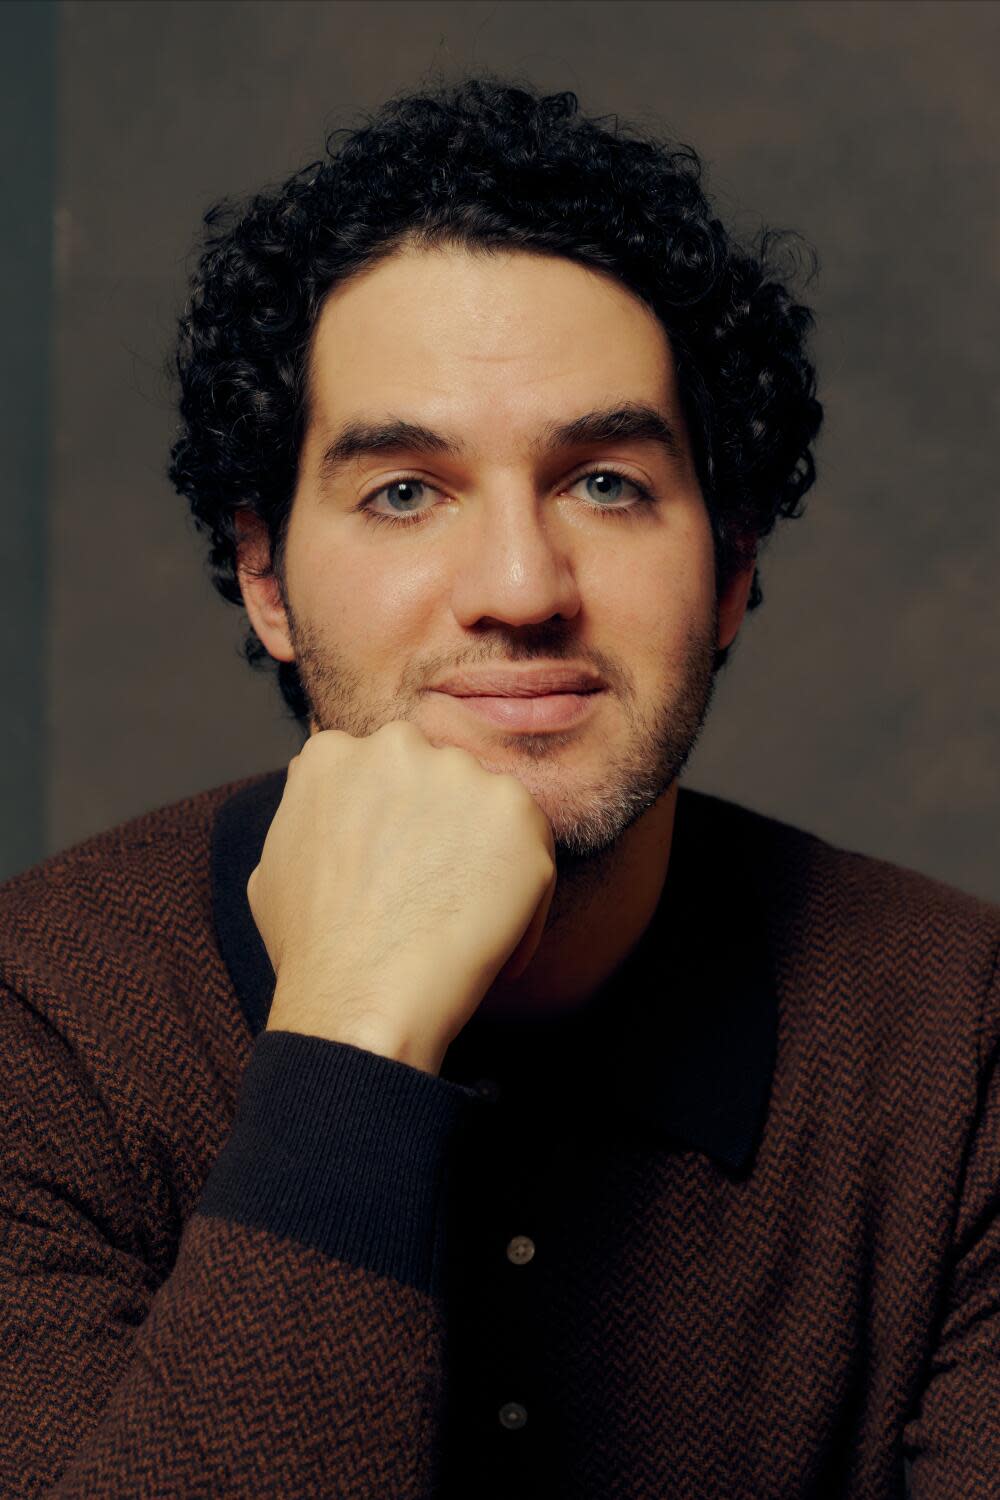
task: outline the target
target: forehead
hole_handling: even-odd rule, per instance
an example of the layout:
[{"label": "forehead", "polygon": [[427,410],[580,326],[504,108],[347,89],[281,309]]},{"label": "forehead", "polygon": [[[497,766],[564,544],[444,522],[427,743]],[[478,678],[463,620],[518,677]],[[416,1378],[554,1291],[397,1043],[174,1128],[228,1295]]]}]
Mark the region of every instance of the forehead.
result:
[{"label": "forehead", "polygon": [[336,287],[327,297],[317,323],[310,359],[310,388],[313,416],[329,424],[342,422],[358,410],[405,407],[423,419],[524,431],[575,408],[588,409],[609,398],[644,401],[678,412],[675,374],[669,339],[650,308],[612,276],[560,257],[516,251],[485,255],[454,247],[401,251]]}]

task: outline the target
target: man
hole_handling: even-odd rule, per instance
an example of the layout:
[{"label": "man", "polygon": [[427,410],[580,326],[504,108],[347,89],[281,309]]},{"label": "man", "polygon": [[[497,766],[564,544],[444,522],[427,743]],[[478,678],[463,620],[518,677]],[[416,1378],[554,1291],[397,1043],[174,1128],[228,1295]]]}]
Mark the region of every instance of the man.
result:
[{"label": "man", "polygon": [[691,154],[577,117],[572,95],[543,98],[488,78],[393,103],[324,162],[235,213],[207,243],[181,330],[182,419],[170,474],[211,539],[217,586],[250,616],[249,661],[275,660],[283,697],[309,736],[290,766],[159,809],[27,870],[3,888],[3,1493],[14,1495],[853,1497],[993,1495],[1000,1467],[1000,1004],[995,906],[678,784],[745,612],[759,605],[758,548],[810,486],[820,410],[803,341],[811,320],[760,254],[738,248],[709,211]]}]

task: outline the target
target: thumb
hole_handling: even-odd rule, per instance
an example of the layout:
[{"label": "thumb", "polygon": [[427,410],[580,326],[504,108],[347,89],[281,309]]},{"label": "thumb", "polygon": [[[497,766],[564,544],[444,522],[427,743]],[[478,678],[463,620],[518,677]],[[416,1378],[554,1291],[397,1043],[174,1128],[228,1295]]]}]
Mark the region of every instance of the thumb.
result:
[{"label": "thumb", "polygon": [[505,982],[520,978],[530,963],[541,941],[556,887],[558,875],[557,869],[553,869],[552,875],[528,926],[519,943],[500,971],[498,979]]}]

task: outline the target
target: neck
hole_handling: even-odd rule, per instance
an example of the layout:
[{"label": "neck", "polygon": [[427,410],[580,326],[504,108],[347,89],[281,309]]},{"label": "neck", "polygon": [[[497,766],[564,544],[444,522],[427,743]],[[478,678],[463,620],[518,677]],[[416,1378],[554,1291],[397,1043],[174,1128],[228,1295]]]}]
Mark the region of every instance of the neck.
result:
[{"label": "neck", "polygon": [[492,1020],[518,1022],[558,1019],[582,1012],[633,951],[652,920],[666,879],[673,833],[678,787],[677,780],[627,831],[613,847],[585,860],[557,855],[557,885],[541,942],[526,971],[516,980],[492,985],[476,1013]]}]

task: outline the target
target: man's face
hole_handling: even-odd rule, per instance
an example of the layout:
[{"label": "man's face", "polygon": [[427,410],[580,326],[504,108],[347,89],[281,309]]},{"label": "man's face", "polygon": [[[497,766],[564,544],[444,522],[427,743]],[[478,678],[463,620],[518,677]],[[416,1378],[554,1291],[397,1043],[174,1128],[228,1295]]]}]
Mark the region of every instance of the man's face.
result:
[{"label": "man's face", "polygon": [[[719,627],[710,523],[691,460],[668,339],[654,316],[617,281],[564,259],[515,252],[487,258],[452,248],[401,252],[333,291],[322,309],[312,349],[309,420],[288,533],[284,575],[290,640],[313,714],[313,730],[338,729],[363,737],[394,718],[412,719],[432,744],[464,746],[489,770],[513,773],[526,785],[550,820],[557,852],[585,860],[611,848],[630,825],[670,787],[692,749],[710,700]],[[475,714],[463,700],[429,689],[458,670],[537,665],[542,662],[589,668],[606,684],[569,728],[516,734]],[[677,434],[676,454],[649,436],[549,444],[547,429],[626,403],[653,408]],[[358,454],[322,475],[324,455],[349,423],[382,424],[398,419],[436,431],[458,452],[430,451],[410,445]]]}]

